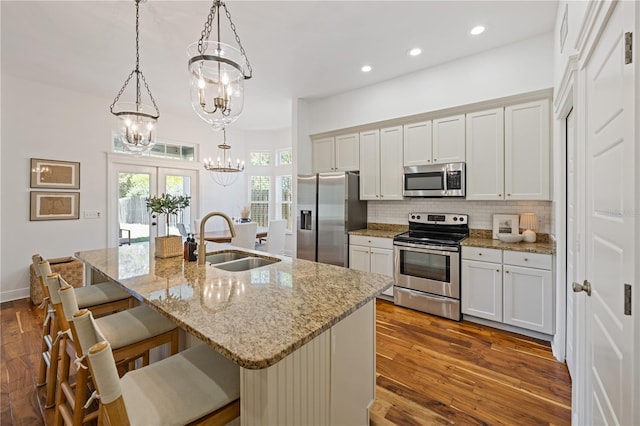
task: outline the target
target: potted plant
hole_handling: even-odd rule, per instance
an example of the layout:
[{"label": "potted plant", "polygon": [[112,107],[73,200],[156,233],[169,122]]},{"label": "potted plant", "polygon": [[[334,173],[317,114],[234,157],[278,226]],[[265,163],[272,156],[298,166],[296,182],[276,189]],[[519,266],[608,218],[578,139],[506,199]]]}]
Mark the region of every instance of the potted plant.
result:
[{"label": "potted plant", "polygon": [[154,213],[165,215],[166,229],[166,235],[162,237],[156,237],[155,241],[156,251],[156,257],[164,258],[169,257],[178,256],[183,254],[182,237],[170,235],[170,219],[171,215],[177,216],[182,210],[190,205],[190,197],[179,195],[163,194],[160,196],[154,196],[147,199],[146,202],[147,209]]}]

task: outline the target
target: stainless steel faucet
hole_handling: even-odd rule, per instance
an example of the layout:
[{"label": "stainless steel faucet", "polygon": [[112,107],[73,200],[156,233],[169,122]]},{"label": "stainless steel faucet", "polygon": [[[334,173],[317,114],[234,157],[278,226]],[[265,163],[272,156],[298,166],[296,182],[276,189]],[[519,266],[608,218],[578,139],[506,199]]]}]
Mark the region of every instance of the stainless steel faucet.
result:
[{"label": "stainless steel faucet", "polygon": [[214,216],[219,216],[226,220],[227,224],[228,224],[232,239],[235,235],[235,230],[233,226],[232,221],[229,216],[221,212],[211,212],[202,218],[200,225],[199,236],[198,259],[198,264],[205,264],[206,253],[204,236],[205,238],[205,225],[208,219]]}]

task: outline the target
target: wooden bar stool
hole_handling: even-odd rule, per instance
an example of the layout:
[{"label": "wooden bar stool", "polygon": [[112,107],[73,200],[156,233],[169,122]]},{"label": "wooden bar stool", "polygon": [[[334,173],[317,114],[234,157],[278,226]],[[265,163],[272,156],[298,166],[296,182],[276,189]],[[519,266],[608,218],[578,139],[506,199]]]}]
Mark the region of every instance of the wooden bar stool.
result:
[{"label": "wooden bar stool", "polygon": [[[132,371],[119,379],[109,342],[101,341],[90,348],[87,356],[93,380],[96,386],[95,396],[100,402],[98,423],[117,425],[179,425],[194,424],[223,425],[240,416],[240,372],[238,366],[218,353],[208,346],[203,344],[196,346],[143,368]],[[81,327],[96,336],[101,335],[89,312],[75,318],[74,321],[87,323],[87,327]]]},{"label": "wooden bar stool", "polygon": [[[91,345],[82,346],[82,340],[78,338],[72,316],[79,310],[76,298],[76,289],[69,285],[57,274],[51,274],[45,279],[59,323],[59,329],[64,332],[61,342],[62,361],[60,365],[57,394],[55,421],[55,425],[66,424],[80,425],[95,418],[83,408],[87,399],[88,372],[82,356]],[[101,317],[96,320],[105,332],[100,338],[112,342],[114,350],[114,354],[124,373],[128,369],[127,364],[138,358],[142,358],[142,365],[149,365],[149,349],[166,344],[170,344],[170,354],[178,353],[179,331],[175,324],[147,306],[141,305],[128,310]],[[69,381],[70,363],[72,359],[79,359],[76,363],[76,380],[74,385]]]},{"label": "wooden bar stool", "polygon": [[[49,262],[43,259],[38,253],[31,257],[35,273],[42,286],[44,298],[41,307],[47,310],[43,327],[43,334],[41,347],[42,353],[38,375],[37,386],[47,385],[45,407],[49,408],[55,406],[55,396],[56,382],[59,354],[59,346],[53,344],[59,331],[54,309],[51,303],[51,297],[44,280],[51,272],[51,268]],[[135,299],[128,293],[114,282],[107,282],[78,288],[79,298],[79,305],[84,308],[93,309],[96,313],[96,317],[126,309],[135,305]]]}]

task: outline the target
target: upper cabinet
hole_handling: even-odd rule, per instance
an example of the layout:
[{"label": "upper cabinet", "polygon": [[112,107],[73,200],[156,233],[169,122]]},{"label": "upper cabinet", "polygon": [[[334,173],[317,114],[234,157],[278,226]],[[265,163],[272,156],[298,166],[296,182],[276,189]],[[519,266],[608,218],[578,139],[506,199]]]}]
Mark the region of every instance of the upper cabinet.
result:
[{"label": "upper cabinet", "polygon": [[465,114],[433,120],[433,164],[440,164],[465,161]]},{"label": "upper cabinet", "polygon": [[358,171],[360,167],[359,133],[353,133],[331,137],[317,139],[312,142],[312,149],[313,171],[315,172],[353,171]]},{"label": "upper cabinet", "polygon": [[403,126],[404,132],[404,159],[403,163],[405,166],[435,164],[465,161],[465,114],[455,116],[408,124]]},{"label": "upper cabinet", "polygon": [[377,130],[368,131],[360,133],[360,156],[361,160],[360,177],[360,200],[403,200],[402,193],[403,165],[403,126],[396,126]]},{"label": "upper cabinet", "polygon": [[467,136],[466,152],[467,164],[467,200],[550,200],[550,146],[549,123],[549,100],[537,101],[467,114],[466,120]]},{"label": "upper cabinet", "polygon": [[504,200],[504,141],[503,108],[498,108],[467,114],[466,118],[467,136],[466,155],[467,159],[466,170],[466,200]]},{"label": "upper cabinet", "polygon": [[513,106],[505,107],[505,187],[506,199],[519,200],[550,200],[550,147],[549,100],[542,100]]}]

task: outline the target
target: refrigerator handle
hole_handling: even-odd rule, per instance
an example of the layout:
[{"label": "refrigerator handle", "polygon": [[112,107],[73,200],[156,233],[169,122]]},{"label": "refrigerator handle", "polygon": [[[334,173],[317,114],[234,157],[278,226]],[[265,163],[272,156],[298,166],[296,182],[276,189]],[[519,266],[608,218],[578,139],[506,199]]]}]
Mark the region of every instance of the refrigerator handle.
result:
[{"label": "refrigerator handle", "polygon": [[301,210],[300,213],[300,222],[299,220],[301,230],[312,230],[312,211],[310,210]]}]

